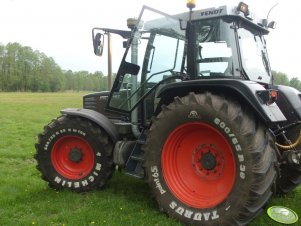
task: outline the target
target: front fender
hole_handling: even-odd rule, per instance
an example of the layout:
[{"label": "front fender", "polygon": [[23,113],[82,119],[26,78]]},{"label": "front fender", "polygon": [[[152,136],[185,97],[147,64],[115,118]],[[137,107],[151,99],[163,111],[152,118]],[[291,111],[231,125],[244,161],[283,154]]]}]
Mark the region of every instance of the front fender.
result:
[{"label": "front fender", "polygon": [[61,113],[67,115],[82,117],[88,119],[92,121],[98,125],[105,130],[112,140],[113,142],[117,142],[118,140],[119,135],[115,126],[107,117],[95,111],[87,109],[68,108],[66,109],[61,110]]}]

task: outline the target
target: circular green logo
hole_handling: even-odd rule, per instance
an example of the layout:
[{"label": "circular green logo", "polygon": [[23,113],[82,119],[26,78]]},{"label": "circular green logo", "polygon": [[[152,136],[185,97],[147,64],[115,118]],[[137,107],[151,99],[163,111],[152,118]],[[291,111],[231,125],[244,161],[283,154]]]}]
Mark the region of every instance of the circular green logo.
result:
[{"label": "circular green logo", "polygon": [[268,216],[274,220],[274,221],[285,224],[292,224],[297,222],[298,220],[298,215],[292,210],[286,207],[278,206],[271,206],[267,211]]}]

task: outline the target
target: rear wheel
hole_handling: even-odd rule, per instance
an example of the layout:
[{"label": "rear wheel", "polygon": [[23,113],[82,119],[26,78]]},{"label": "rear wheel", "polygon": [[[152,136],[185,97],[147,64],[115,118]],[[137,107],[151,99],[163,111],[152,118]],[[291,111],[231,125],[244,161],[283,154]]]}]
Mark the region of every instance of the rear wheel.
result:
[{"label": "rear wheel", "polygon": [[244,225],[251,221],[262,209],[272,194],[272,186],[275,180],[276,172],[274,166],[275,156],[272,139],[265,127],[257,123],[252,116],[237,103],[219,96],[208,93],[202,94],[191,93],[183,98],[176,98],[173,103],[163,108],[161,112],[153,122],[149,132],[149,136],[144,148],[146,159],[145,166],[149,185],[158,202],[160,209],[185,223],[190,224],[224,225]]},{"label": "rear wheel", "polygon": [[78,117],[61,116],[46,126],[43,133],[38,136],[38,142],[36,145],[37,152],[35,156],[38,163],[37,168],[42,172],[42,178],[48,182],[49,186],[56,189],[65,188],[78,192],[84,192],[102,187],[112,175],[114,170],[112,155],[112,142],[104,131],[89,121]]}]

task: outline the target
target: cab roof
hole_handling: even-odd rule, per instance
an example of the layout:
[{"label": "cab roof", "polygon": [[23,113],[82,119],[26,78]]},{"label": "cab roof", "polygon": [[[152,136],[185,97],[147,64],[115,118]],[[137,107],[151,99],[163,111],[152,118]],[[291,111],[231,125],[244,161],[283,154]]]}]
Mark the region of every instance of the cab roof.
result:
[{"label": "cab roof", "polygon": [[[242,12],[238,10],[238,7],[228,6],[224,5],[224,6],[210,8],[198,10],[193,10],[191,16],[191,21],[196,21],[208,19],[212,18],[225,17],[231,17],[239,19],[243,21],[249,25],[254,27],[257,29],[261,30],[263,34],[268,34],[269,32],[268,28],[264,25],[265,21],[262,19],[256,18],[255,14],[249,14],[247,15]],[[190,12],[187,12],[179,14],[174,15],[172,16],[181,20],[188,21],[190,18]]]}]

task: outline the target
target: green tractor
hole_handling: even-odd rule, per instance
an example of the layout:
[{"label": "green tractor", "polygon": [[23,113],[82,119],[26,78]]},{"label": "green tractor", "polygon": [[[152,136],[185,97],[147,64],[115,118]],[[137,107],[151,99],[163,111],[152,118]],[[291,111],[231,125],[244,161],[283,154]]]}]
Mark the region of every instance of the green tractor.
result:
[{"label": "green tractor", "polygon": [[101,56],[106,35],[111,34],[121,36],[124,40],[123,44],[125,52],[112,87],[110,91],[93,93],[83,96],[83,109],[68,108],[61,111],[61,116],[49,123],[38,137],[36,159],[43,179],[54,189],[68,189],[75,192],[85,192],[103,187],[112,176],[116,168],[122,169],[127,175],[146,180],[158,204],[160,210],[186,224],[207,225],[246,225],[260,213],[274,193],[286,194],[301,183],[300,147],[301,139],[301,93],[292,87],[274,85],[264,38],[275,24],[264,19],[257,19],[249,11],[248,5],[242,2],[236,7],[224,6],[202,10],[193,10],[195,3],[188,1],[189,12],[172,16],[149,7],[144,6],[137,20],[127,20],[131,31],[102,28],[94,28],[92,34],[95,54]]}]

